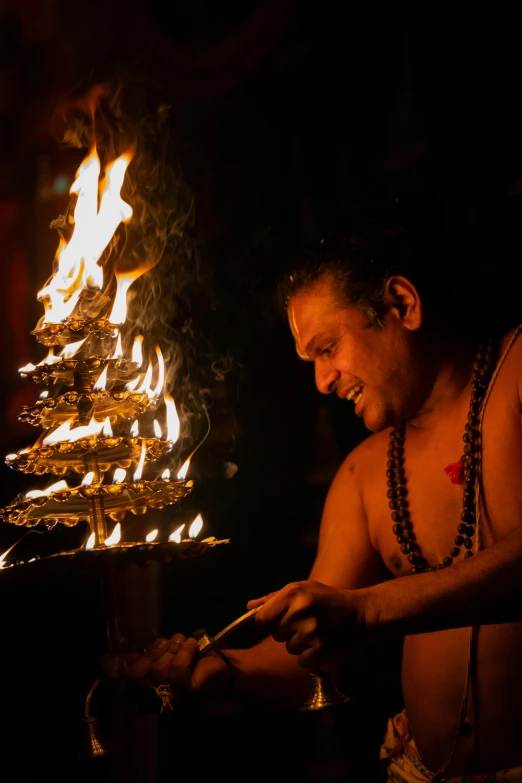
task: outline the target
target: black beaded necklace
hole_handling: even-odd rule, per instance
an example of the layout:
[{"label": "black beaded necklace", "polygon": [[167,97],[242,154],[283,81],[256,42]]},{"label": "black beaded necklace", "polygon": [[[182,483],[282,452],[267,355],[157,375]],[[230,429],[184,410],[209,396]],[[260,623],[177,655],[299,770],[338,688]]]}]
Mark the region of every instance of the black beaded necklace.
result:
[{"label": "black beaded necklace", "polygon": [[476,521],[476,495],[475,482],[480,465],[481,453],[480,408],[493,373],[495,364],[493,360],[493,340],[490,339],[485,346],[480,344],[473,366],[470,406],[463,436],[464,446],[462,460],[464,473],[461,521],[458,525],[453,547],[440,564],[431,567],[424,558],[415,537],[409,511],[407,485],[404,467],[405,460],[404,445],[406,426],[405,421],[390,433],[386,476],[388,489],[387,494],[393,522],[393,532],[402,551],[407,557],[413,574],[449,567],[464,547],[464,558],[471,558]]}]

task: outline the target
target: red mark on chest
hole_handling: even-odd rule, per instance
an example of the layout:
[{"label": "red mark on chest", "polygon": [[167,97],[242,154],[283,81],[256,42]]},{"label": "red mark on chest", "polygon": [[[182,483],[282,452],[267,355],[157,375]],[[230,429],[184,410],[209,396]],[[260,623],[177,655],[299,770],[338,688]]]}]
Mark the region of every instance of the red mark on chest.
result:
[{"label": "red mark on chest", "polygon": [[444,471],[449,478],[452,484],[463,484],[464,480],[464,469],[461,458],[457,462],[451,463],[444,468]]}]

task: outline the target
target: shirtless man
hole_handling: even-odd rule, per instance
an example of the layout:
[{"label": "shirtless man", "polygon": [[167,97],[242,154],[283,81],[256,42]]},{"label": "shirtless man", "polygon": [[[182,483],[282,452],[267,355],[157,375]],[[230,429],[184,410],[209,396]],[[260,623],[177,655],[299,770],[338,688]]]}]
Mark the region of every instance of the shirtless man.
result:
[{"label": "shirtless man", "polygon": [[[348,657],[351,648],[367,635],[375,639],[405,634],[402,675],[405,711],[391,722],[381,757],[390,759],[390,781],[461,779],[462,775],[512,769],[503,779],[522,781],[522,627],[521,593],[522,517],[522,339],[515,330],[497,336],[479,352],[476,338],[455,326],[437,306],[449,281],[437,280],[438,291],[422,289],[409,236],[372,220],[356,230],[334,251],[326,244],[312,260],[287,278],[286,307],[299,358],[313,363],[318,391],[354,401],[356,411],[372,434],[346,457],[329,490],[321,523],[318,552],[308,581],[291,584],[267,597],[249,602],[249,608],[260,606],[256,621],[273,635],[248,650],[225,650],[234,670],[229,680],[226,665],[219,657],[209,656],[195,663],[191,687],[204,692],[221,678],[241,697],[268,700],[281,706],[298,707],[310,691],[307,667],[324,666]],[[184,638],[178,636],[169,649],[150,653],[157,682],[175,675],[167,669]],[[462,465],[466,421],[468,449]],[[140,677],[147,668],[141,659]]]}]

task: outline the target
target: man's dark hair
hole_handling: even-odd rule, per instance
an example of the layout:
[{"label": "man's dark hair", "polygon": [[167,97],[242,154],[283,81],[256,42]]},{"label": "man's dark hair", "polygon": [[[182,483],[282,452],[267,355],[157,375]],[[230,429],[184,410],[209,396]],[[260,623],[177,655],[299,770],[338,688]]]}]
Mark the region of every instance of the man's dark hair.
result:
[{"label": "man's dark hair", "polygon": [[[311,287],[322,278],[330,277],[339,306],[356,306],[367,314],[371,325],[380,326],[384,312],[384,295],[388,279],[395,274],[408,278],[418,289],[425,306],[440,306],[447,316],[457,317],[462,304],[455,296],[455,259],[462,256],[460,250],[465,243],[466,228],[461,220],[458,230],[454,225],[450,227],[439,211],[435,213],[426,203],[419,200],[415,207],[398,200],[390,207],[371,209],[342,220],[336,228],[310,248],[298,254],[288,267],[279,284],[277,295],[279,305],[285,309],[290,297]],[[441,301],[441,285],[444,286],[444,301]]]}]

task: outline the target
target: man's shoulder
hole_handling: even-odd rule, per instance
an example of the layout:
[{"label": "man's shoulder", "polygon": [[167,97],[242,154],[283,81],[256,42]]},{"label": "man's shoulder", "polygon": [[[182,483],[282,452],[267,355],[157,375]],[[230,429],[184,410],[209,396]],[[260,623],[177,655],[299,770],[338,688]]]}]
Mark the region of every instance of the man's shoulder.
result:
[{"label": "man's shoulder", "polygon": [[393,428],[387,428],[384,430],[371,434],[358,444],[345,458],[341,466],[340,471],[348,471],[353,474],[354,469],[363,470],[368,466],[375,466],[376,461],[383,461],[386,457],[389,441],[390,433]]}]

